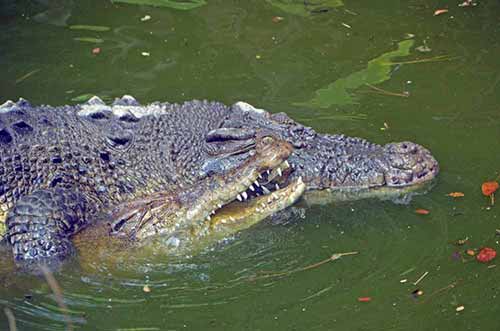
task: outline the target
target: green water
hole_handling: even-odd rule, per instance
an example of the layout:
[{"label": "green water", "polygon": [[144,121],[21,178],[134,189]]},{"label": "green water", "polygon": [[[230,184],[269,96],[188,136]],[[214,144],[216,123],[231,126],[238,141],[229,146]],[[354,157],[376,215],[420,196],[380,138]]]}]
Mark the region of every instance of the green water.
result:
[{"label": "green water", "polygon": [[[481,264],[463,253],[464,261],[452,257],[455,252],[485,246],[500,249],[494,229],[500,228],[500,204],[488,209],[489,201],[481,195],[480,183],[497,178],[500,170],[500,7],[498,1],[481,0],[476,7],[458,8],[459,1],[344,1],[344,6],[310,15],[288,14],[270,1],[207,0],[208,4],[189,11],[115,4],[108,1],[50,1],[51,9],[39,1],[2,1],[0,8],[0,101],[23,97],[35,104],[66,104],[79,95],[91,93],[110,99],[130,93],[143,103],[159,100],[177,102],[195,98],[217,100],[230,104],[242,100],[274,112],[282,111],[319,131],[360,136],[379,143],[412,140],[429,148],[442,165],[437,185],[427,194],[414,198],[408,206],[374,199],[310,207],[303,218],[295,217],[281,223],[264,222],[214,248],[192,257],[170,260],[158,253],[129,258],[111,266],[96,256],[81,266],[78,261],[70,262],[55,276],[63,290],[73,328],[84,330],[496,330],[500,329],[500,269]],[[43,279],[3,272],[0,281],[0,306],[11,308],[20,330],[64,330],[66,322],[51,291]],[[412,33],[415,47],[399,62],[448,55],[452,60],[392,66],[389,79],[376,83],[377,88],[409,96],[383,95],[365,84],[351,92],[357,103],[318,108],[294,105],[314,98],[315,91],[366,68],[369,61],[394,50]],[[316,268],[280,277],[251,280],[252,275],[298,269],[328,258],[332,253],[358,250],[360,255],[344,257]],[[110,27],[110,31],[69,30],[68,25],[94,25]],[[445,195],[453,191],[465,192],[465,197],[455,200]],[[455,239],[469,237],[466,247],[453,246]],[[0,329],[8,329],[6,316],[0,311]],[[449,8],[449,13],[433,17],[434,9]],[[429,209],[431,214],[424,216],[415,214],[415,208]],[[73,38],[103,39],[98,45]],[[414,48],[427,44],[431,52],[421,53]],[[425,294],[415,299],[411,293],[420,288]],[[416,286],[411,284],[427,271],[428,275]],[[372,302],[359,303],[357,297],[372,297]],[[148,284],[152,292],[143,293],[143,285]],[[1,268],[9,269],[9,262],[3,260]],[[100,47],[100,54],[91,54],[94,47]],[[274,15],[285,19],[273,23]],[[455,312],[461,304],[466,309]],[[140,21],[148,14],[151,20]]]}]

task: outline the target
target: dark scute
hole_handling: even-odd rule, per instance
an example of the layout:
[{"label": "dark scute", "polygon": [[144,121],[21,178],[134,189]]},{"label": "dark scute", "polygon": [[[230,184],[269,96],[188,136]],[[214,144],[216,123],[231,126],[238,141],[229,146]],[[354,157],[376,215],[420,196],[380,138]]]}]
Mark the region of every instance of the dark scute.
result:
[{"label": "dark scute", "polygon": [[109,117],[109,112],[99,111],[97,111],[90,114],[89,117],[93,119],[108,119]]},{"label": "dark scute", "polygon": [[30,125],[23,121],[19,121],[17,122],[16,122],[11,125],[12,129],[19,134],[23,134],[28,133],[33,131],[33,129]]},{"label": "dark scute", "polygon": [[13,139],[12,136],[6,128],[0,130],[0,143],[3,144],[7,144],[11,142],[12,142]]},{"label": "dark scute", "polygon": [[132,114],[133,113],[127,113],[119,117],[119,120],[124,122],[133,123],[140,121],[140,119]]},{"label": "dark scute", "polygon": [[133,138],[133,134],[131,132],[121,130],[123,131],[117,131],[111,134],[110,134],[106,137],[106,141],[110,147],[118,148],[126,146],[131,142]]},{"label": "dark scute", "polygon": [[110,153],[107,151],[101,151],[100,153],[100,157],[103,161],[108,162],[110,161]]}]

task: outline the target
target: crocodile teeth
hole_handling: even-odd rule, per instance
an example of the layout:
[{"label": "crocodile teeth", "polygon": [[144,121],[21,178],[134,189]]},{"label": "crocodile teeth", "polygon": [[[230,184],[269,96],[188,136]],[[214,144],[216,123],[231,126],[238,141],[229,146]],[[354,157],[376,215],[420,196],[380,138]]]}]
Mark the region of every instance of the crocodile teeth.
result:
[{"label": "crocodile teeth", "polygon": [[211,215],[214,215],[216,213],[215,210],[212,210],[211,213]]},{"label": "crocodile teeth", "polygon": [[280,187],[276,182],[275,187],[277,191],[278,189],[279,191]]},{"label": "crocodile teeth", "polygon": [[219,209],[223,207],[222,204],[218,203],[220,204],[217,205]]},{"label": "crocodile teeth", "polygon": [[260,185],[256,179],[254,182],[255,186],[259,187]]},{"label": "crocodile teeth", "polygon": [[265,203],[261,203],[262,208],[265,208],[266,206],[266,204]]},{"label": "crocodile teeth", "polygon": [[290,165],[286,159],[284,162],[284,164],[286,167],[290,167]]},{"label": "crocodile teeth", "polygon": [[245,192],[244,192],[240,195],[242,195],[244,200],[247,200],[248,196],[249,195]]},{"label": "crocodile teeth", "polygon": [[258,178],[261,179],[263,178],[261,174],[258,174]]},{"label": "crocodile teeth", "polygon": [[208,218],[206,219],[210,221],[211,220],[211,216],[209,214],[206,218]]},{"label": "crocodile teeth", "polygon": [[239,195],[238,193],[237,198],[239,201],[243,201],[243,200],[240,194]]},{"label": "crocodile teeth", "polygon": [[270,170],[266,170],[267,175],[270,175]]},{"label": "crocodile teeth", "polygon": [[273,198],[278,199],[279,198],[278,195],[273,192],[272,195]]},{"label": "crocodile teeth", "polygon": [[268,194],[271,193],[269,189],[266,188],[268,187],[262,186],[262,191],[263,189],[264,194]]},{"label": "crocodile teeth", "polygon": [[277,170],[278,175],[281,177],[282,175],[282,171],[280,167],[278,167]]},{"label": "crocodile teeth", "polygon": [[252,184],[251,186],[250,184],[249,188],[251,191],[255,191],[255,189]]}]

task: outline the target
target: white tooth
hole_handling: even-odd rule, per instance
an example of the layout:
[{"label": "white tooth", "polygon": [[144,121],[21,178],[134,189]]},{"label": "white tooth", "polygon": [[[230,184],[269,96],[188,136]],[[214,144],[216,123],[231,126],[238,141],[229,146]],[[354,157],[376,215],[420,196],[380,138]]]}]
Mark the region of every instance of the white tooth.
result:
[{"label": "white tooth", "polygon": [[262,179],[262,176],[259,172],[258,178],[261,179]]},{"label": "white tooth", "polygon": [[275,193],[273,191],[272,196],[274,199],[278,199],[280,197]]},{"label": "white tooth", "polygon": [[250,184],[249,188],[251,191],[255,191],[255,189],[252,184],[251,186]]},{"label": "white tooth", "polygon": [[275,187],[277,191],[278,189],[279,191],[280,187],[276,182]]},{"label": "white tooth", "polygon": [[265,203],[261,203],[262,208],[265,208],[266,206],[266,204]]},{"label": "white tooth", "polygon": [[266,170],[266,172],[269,176],[270,173],[270,170]]},{"label": "white tooth", "polygon": [[235,218],[231,216],[229,217],[232,222],[236,221],[235,220]]},{"label": "white tooth", "polygon": [[298,183],[303,183],[302,176],[299,176],[298,181]]},{"label": "white tooth", "polygon": [[256,179],[254,182],[255,186],[259,187],[260,185]]},{"label": "white tooth", "polygon": [[207,217],[207,220],[211,221],[209,220],[211,220],[211,216],[209,214]]},{"label": "white tooth", "polygon": [[244,192],[240,195],[242,195],[244,200],[246,200],[248,198],[248,194],[245,192]]},{"label": "white tooth", "polygon": [[273,198],[272,200],[272,197],[269,197],[267,201],[268,203],[272,202]]},{"label": "white tooth", "polygon": [[260,213],[261,210],[258,208],[254,209],[256,210],[256,212]]},{"label": "white tooth", "polygon": [[218,203],[220,204],[217,205],[219,209],[222,208],[222,204]]},{"label": "white tooth", "polygon": [[262,185],[262,189],[264,193],[264,194],[268,194],[271,193],[267,187],[263,186]]},{"label": "white tooth", "polygon": [[211,215],[215,214],[215,210],[212,210]]},{"label": "white tooth", "polygon": [[281,176],[282,176],[282,171],[280,167],[278,167],[277,170],[278,175]]},{"label": "white tooth", "polygon": [[243,201],[243,200],[240,194],[239,195],[238,193],[237,198],[239,201]]},{"label": "white tooth", "polygon": [[284,163],[288,168],[290,165],[286,159],[284,162]]},{"label": "white tooth", "polygon": [[256,194],[257,197],[261,196],[261,194],[257,193]]}]

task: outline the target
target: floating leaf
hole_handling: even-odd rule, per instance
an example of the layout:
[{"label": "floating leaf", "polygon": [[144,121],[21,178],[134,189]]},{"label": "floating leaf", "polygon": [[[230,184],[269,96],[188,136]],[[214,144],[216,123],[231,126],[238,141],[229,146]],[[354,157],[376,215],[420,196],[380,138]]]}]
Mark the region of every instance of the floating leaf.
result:
[{"label": "floating leaf", "polygon": [[145,5],[159,7],[166,7],[174,9],[183,10],[188,10],[203,6],[207,3],[205,0],[187,0],[183,1],[175,0],[112,0],[113,3],[123,3],[139,5]]},{"label": "floating leaf", "polygon": [[109,27],[105,26],[101,26],[83,25],[72,25],[68,27],[72,30],[85,30],[98,32],[102,32],[109,31],[110,29]]},{"label": "floating leaf", "polygon": [[101,52],[101,48],[97,47],[98,48],[93,48],[92,50],[92,54],[96,55],[100,53]]},{"label": "floating leaf", "polygon": [[370,297],[360,297],[356,300],[358,300],[358,302],[369,302],[373,299]]},{"label": "floating leaf", "polygon": [[451,192],[448,194],[447,195],[454,198],[463,197],[464,197],[464,193],[462,192]]},{"label": "floating leaf", "polygon": [[103,43],[104,41],[104,40],[99,38],[85,37],[79,37],[75,38],[72,38],[76,41],[86,42],[93,43]]},{"label": "floating leaf", "polygon": [[484,263],[490,262],[492,260],[496,257],[496,252],[494,249],[487,247],[483,247],[477,255],[476,257],[477,261]]},{"label": "floating leaf", "polygon": [[439,9],[434,12],[434,16],[437,16],[448,12],[448,9]]},{"label": "floating leaf", "polygon": [[489,182],[484,182],[481,187],[483,195],[488,196],[492,195],[493,193],[497,191],[499,187],[499,183],[495,181],[491,181]]},{"label": "floating leaf", "polygon": [[426,215],[430,213],[430,211],[425,209],[417,209],[416,208],[415,213],[422,215]]},{"label": "floating leaf", "polygon": [[84,94],[77,96],[71,99],[71,101],[78,102],[85,102],[89,100],[90,99],[96,95],[94,94]]},{"label": "floating leaf", "polygon": [[314,97],[308,101],[294,104],[300,106],[306,106],[316,108],[327,108],[335,104],[342,105],[353,104],[357,103],[355,97],[351,96],[348,91],[356,89],[367,84],[378,84],[389,79],[392,71],[391,65],[393,65],[392,60],[397,57],[409,56],[410,50],[414,43],[414,40],[405,40],[398,43],[398,49],[384,54],[368,62],[367,68],[352,74],[344,78],[341,78],[321,89],[317,90]]},{"label": "floating leaf", "polygon": [[328,11],[334,8],[338,7],[343,6],[342,0],[318,0],[314,1],[292,0],[265,0],[270,4],[290,14],[302,16],[306,17],[312,14]]}]

